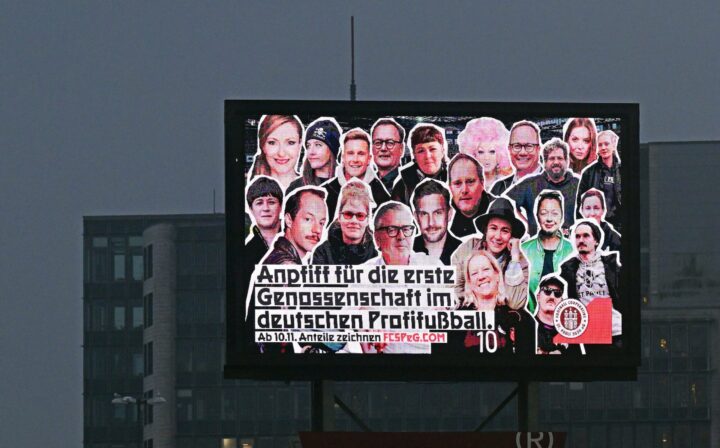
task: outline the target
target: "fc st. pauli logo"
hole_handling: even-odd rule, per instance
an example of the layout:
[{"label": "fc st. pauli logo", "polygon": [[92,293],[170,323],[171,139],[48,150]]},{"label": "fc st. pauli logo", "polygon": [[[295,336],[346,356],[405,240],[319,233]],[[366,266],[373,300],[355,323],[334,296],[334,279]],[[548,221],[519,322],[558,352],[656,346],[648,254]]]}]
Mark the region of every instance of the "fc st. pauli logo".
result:
[{"label": "fc st. pauli logo", "polygon": [[559,334],[567,338],[576,338],[583,334],[588,325],[588,313],[584,304],[578,300],[572,299],[564,299],[556,308],[554,314],[554,321],[555,327]]}]

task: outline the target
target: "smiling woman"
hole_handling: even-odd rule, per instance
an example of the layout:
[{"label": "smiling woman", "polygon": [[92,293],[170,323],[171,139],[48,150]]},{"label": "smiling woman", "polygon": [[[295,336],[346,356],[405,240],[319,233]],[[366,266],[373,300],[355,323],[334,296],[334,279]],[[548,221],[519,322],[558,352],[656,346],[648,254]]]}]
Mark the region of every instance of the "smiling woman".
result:
[{"label": "smiling woman", "polygon": [[252,170],[252,177],[259,175],[267,175],[277,180],[285,190],[293,180],[299,177],[296,168],[300,154],[303,129],[301,122],[297,117],[286,115],[267,115],[262,117],[258,132],[258,150]]}]

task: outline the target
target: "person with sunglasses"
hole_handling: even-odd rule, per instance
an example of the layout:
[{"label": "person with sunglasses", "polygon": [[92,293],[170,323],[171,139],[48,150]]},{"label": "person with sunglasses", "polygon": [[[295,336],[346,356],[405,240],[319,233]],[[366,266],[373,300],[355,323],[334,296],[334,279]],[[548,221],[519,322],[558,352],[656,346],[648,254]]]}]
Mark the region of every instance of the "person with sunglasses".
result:
[{"label": "person with sunglasses", "polygon": [[566,298],[566,286],[565,281],[558,276],[554,274],[543,277],[535,294],[538,300],[538,311],[535,317],[537,321],[537,344],[536,353],[540,355],[555,354],[564,354],[570,352],[579,352],[579,346],[561,343],[557,344],[553,341],[558,332],[554,323],[554,315],[556,307]]},{"label": "person with sunglasses", "polygon": [[377,251],[373,244],[373,234],[368,225],[371,218],[370,213],[372,201],[368,186],[357,180],[353,180],[343,186],[340,196],[340,201],[338,217],[329,227],[327,240],[317,247],[312,258],[312,264],[331,264],[354,265],[361,264],[376,256]]}]

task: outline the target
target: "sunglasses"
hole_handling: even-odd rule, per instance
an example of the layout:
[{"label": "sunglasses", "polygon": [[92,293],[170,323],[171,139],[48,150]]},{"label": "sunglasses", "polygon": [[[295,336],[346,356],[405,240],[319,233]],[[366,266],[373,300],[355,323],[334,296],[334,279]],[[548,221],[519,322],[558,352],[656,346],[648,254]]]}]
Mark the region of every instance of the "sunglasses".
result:
[{"label": "sunglasses", "polygon": [[544,294],[548,295],[552,295],[557,298],[560,298],[562,295],[562,291],[558,289],[552,288],[545,287],[541,288],[541,290]]},{"label": "sunglasses", "polygon": [[350,220],[356,217],[358,221],[362,222],[366,220],[367,216],[367,214],[362,212],[355,213],[347,211],[343,211],[345,212],[341,212],[341,216],[346,220]]}]

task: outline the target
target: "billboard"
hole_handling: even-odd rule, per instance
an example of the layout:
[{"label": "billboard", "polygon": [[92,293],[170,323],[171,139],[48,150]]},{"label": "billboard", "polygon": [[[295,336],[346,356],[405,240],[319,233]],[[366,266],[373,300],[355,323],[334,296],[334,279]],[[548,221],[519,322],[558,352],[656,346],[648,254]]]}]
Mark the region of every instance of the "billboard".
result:
[{"label": "billboard", "polygon": [[639,361],[638,105],[628,104],[248,101],[226,101],[227,327],[226,377],[278,379],[579,380],[634,378]]}]

